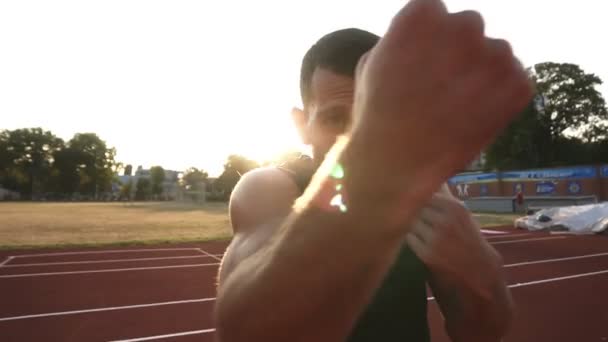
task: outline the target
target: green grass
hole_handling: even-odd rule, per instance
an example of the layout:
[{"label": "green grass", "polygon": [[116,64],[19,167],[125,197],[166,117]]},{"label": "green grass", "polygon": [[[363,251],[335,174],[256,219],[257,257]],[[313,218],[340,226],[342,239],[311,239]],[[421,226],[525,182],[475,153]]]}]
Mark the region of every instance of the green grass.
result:
[{"label": "green grass", "polygon": [[210,203],[203,206],[193,204],[172,202],[154,203],[24,203],[0,203],[0,249],[26,248],[124,245],[195,242],[230,238],[231,234],[226,203]]},{"label": "green grass", "polygon": [[474,213],[475,219],[479,222],[482,227],[503,226],[508,226],[513,227],[514,222],[518,217],[522,216],[517,214],[487,213]]},{"label": "green grass", "polygon": [[[167,244],[185,243],[229,239],[232,233],[229,223],[227,205],[223,203],[210,203],[202,205],[175,202],[119,203],[0,203],[0,249],[34,248],[93,247]],[[512,225],[517,215],[505,214],[477,213],[475,217],[483,227]]]}]

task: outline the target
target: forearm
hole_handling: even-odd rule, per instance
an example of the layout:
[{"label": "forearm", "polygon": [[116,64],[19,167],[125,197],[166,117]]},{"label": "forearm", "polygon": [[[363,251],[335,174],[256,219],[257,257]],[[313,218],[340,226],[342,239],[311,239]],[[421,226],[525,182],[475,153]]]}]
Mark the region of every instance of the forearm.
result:
[{"label": "forearm", "polygon": [[461,291],[458,295],[461,305],[462,311],[454,317],[446,322],[446,329],[454,342],[501,342],[510,328],[512,317],[512,303],[509,292],[505,290],[503,286],[496,284],[492,290],[495,295],[491,298],[482,298],[471,292],[466,290]]},{"label": "forearm", "polygon": [[[346,212],[327,210],[319,200],[328,196],[318,196],[323,190],[319,188],[327,169],[322,166],[303,198],[272,239],[261,249],[243,261],[223,280],[219,290],[217,303],[218,333],[223,342],[260,340],[271,341],[335,341],[344,340],[362,310],[371,298],[397,254],[407,231],[403,228],[391,227],[382,211],[391,200],[372,198],[369,191],[371,184],[364,184],[362,174],[357,174],[361,169],[343,153],[339,160],[345,170],[345,176],[339,180],[348,196]],[[401,204],[412,216],[418,202],[414,197],[402,199]]]},{"label": "forearm", "polygon": [[[444,311],[446,330],[454,342],[466,341],[471,342],[481,341],[486,342],[500,342],[510,327],[513,311],[513,304],[510,292],[505,282],[502,267],[502,263],[499,258],[489,262],[485,266],[478,269],[476,274],[470,276],[466,279],[457,280],[441,274],[433,274],[435,288],[440,287],[437,291],[442,292],[442,311]],[[488,258],[494,259],[493,255]]]},{"label": "forearm", "polygon": [[291,216],[285,223],[279,236],[271,244],[240,264],[224,282],[217,300],[218,333],[222,342],[261,340],[268,341],[339,341],[345,338],[362,309],[370,299],[393,260],[400,246],[399,239],[391,241],[378,239],[371,228],[368,233],[357,229],[355,222],[313,208]]}]

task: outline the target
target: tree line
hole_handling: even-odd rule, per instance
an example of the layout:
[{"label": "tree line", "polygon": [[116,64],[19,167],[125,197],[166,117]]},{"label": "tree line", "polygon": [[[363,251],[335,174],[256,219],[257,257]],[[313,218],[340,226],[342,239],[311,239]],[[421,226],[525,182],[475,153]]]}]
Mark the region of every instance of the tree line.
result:
[{"label": "tree line", "polygon": [[490,170],[505,170],[591,164],[608,163],[608,112],[605,100],[596,87],[602,84],[602,80],[595,74],[587,73],[577,64],[548,62],[538,64],[528,69],[533,83],[537,86],[537,97],[503,133],[486,151],[486,160],[485,169]]},{"label": "tree line", "polygon": [[103,193],[111,191],[112,181],[120,164],[115,161],[116,150],[110,147],[94,133],[76,133],[70,141],[65,141],[52,133],[41,128],[26,128],[22,129],[0,131],[0,184],[2,188],[19,193],[22,198],[36,199],[42,196],[59,199],[69,194],[79,193],[84,196],[97,197]]},{"label": "tree line", "polygon": [[77,133],[70,140],[65,141],[49,131],[41,128],[24,128],[12,130],[0,130],[0,187],[19,194],[21,199],[74,200],[92,200],[112,198],[117,192],[121,198],[141,200],[160,199],[165,191],[164,185],[168,183],[174,185],[181,191],[190,192],[211,191],[213,196],[220,200],[226,200],[242,174],[261,165],[257,162],[236,154],[228,156],[223,172],[215,182],[211,182],[206,171],[192,166],[178,175],[173,171],[168,177],[168,171],[158,165],[151,167],[145,175],[121,183],[119,175],[132,176],[140,170],[134,171],[132,165],[125,165],[115,160],[116,150],[94,133]]},{"label": "tree line", "polygon": [[[608,113],[605,100],[596,88],[603,83],[597,75],[586,72],[576,64],[547,62],[534,65],[529,70],[531,80],[536,86],[539,95],[484,152],[486,157],[485,170],[502,170],[605,163],[608,159]],[[149,176],[137,178],[136,183],[120,184],[117,180],[120,169],[125,176],[133,174],[132,165],[124,165],[115,160],[116,151],[94,133],[77,133],[67,142],[40,127],[0,131],[0,187],[19,193],[23,199],[37,199],[43,196],[49,199],[73,199],[75,193],[84,198],[98,199],[109,193],[114,193],[118,190],[123,197],[135,193],[135,199],[143,200],[157,198],[163,193],[162,185],[166,179],[166,171],[160,166],[151,167]],[[265,165],[282,161],[299,155],[298,151],[289,151],[275,159],[261,164],[237,154],[228,156],[222,174],[212,183],[204,170],[192,167],[183,172],[180,179],[173,179],[183,191],[198,192],[203,187],[225,201],[242,175],[252,169]]]}]

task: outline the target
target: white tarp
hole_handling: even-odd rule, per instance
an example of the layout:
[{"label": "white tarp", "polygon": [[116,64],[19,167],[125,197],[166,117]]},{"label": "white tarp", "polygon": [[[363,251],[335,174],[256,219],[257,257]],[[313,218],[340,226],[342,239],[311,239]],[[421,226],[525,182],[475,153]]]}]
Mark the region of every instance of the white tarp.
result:
[{"label": "white tarp", "polygon": [[541,210],[532,215],[519,218],[515,220],[515,227],[534,231],[539,230],[562,231],[567,231],[576,234],[587,234],[600,233],[606,231],[608,227],[608,202],[603,203],[575,206],[549,208]]}]

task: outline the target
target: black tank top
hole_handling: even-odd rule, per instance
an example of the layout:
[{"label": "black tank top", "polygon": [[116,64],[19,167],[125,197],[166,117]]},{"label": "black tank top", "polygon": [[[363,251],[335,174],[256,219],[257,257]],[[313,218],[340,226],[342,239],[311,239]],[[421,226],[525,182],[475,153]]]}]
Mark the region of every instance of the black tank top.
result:
[{"label": "black tank top", "polygon": [[[347,342],[429,342],[430,338],[427,316],[427,301],[426,284],[428,276],[428,271],[426,267],[408,247],[404,245],[390,270],[388,272],[382,284],[376,292],[372,301],[359,318]],[[312,160],[308,157],[302,156],[286,162],[278,167],[292,177],[302,193],[308,184],[314,171]]]}]

